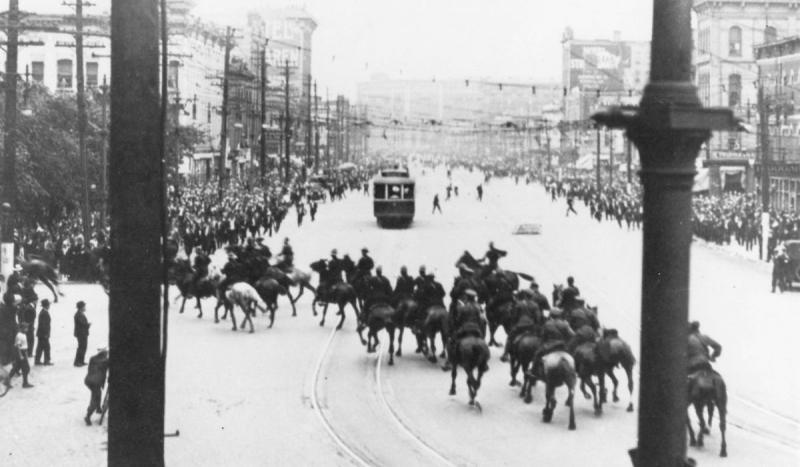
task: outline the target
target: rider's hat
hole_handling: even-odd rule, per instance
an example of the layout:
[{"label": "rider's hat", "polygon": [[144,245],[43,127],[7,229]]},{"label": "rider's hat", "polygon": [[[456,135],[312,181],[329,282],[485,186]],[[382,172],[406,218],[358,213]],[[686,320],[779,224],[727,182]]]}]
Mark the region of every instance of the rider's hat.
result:
[{"label": "rider's hat", "polygon": [[361,249],[362,254],[363,253],[367,253],[369,252],[367,248],[365,247]]},{"label": "rider's hat", "polygon": [[49,299],[45,298],[46,299],[42,299],[40,303],[41,303],[42,306],[46,306],[50,305],[50,303]]},{"label": "rider's hat", "polygon": [[465,295],[473,297],[477,297],[478,296],[477,292],[473,289],[466,289],[464,292]]},{"label": "rider's hat", "polygon": [[336,249],[334,249],[331,251],[331,255],[337,255],[338,253]]},{"label": "rider's hat", "polygon": [[562,309],[553,307],[550,311],[549,315],[551,318],[555,318],[562,317],[563,315],[563,311]]},{"label": "rider's hat", "polygon": [[16,264],[15,265],[13,270],[17,272],[21,272],[23,270],[21,266],[22,265]]}]

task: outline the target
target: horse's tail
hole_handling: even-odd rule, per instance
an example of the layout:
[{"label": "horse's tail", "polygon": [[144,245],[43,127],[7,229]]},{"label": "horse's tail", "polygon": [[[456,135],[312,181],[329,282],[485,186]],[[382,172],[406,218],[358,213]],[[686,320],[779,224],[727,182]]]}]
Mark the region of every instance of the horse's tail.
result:
[{"label": "horse's tail", "polygon": [[727,406],[727,394],[726,385],[722,377],[718,373],[714,379],[714,387],[716,395],[716,402],[717,406],[721,411],[725,411]]}]

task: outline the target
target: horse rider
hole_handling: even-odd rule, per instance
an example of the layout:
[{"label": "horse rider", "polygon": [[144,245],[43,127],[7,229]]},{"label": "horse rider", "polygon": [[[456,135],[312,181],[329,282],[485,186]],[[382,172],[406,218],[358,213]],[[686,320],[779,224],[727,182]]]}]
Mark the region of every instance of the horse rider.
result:
[{"label": "horse rider", "polygon": [[331,250],[331,257],[328,261],[328,268],[330,275],[331,281],[331,285],[343,282],[342,277],[342,272],[344,268],[343,264],[342,259],[338,258],[338,253],[336,249]]},{"label": "horse rider", "polygon": [[498,263],[500,258],[506,256],[508,252],[494,247],[493,242],[489,242],[489,249],[481,260],[482,261],[487,261],[488,263],[486,269],[485,267],[482,274],[484,277],[492,272],[498,270]]},{"label": "horse rider", "polygon": [[567,279],[567,287],[564,288],[561,293],[561,300],[560,305],[562,309],[568,312],[569,311],[578,305],[577,299],[580,295],[580,291],[574,284],[574,279],[571,275]]},{"label": "horse rider", "polygon": [[270,250],[268,246],[263,244],[264,238],[262,237],[257,237],[255,240],[256,244],[254,248],[256,256],[267,258],[265,259],[269,260],[272,255]]},{"label": "horse rider", "polygon": [[468,336],[473,336],[483,339],[485,335],[486,321],[483,315],[483,310],[477,302],[477,292],[472,289],[467,289],[458,300],[455,309],[455,313],[450,315],[451,329],[455,330],[449,339],[447,345],[447,353],[448,361],[444,369],[450,368],[456,360],[454,359],[457,348],[457,342],[461,339]]},{"label": "horse rider", "polygon": [[419,275],[414,279],[414,283],[416,290],[417,294],[419,294],[421,290],[424,286],[426,281],[426,268],[424,264],[419,267]]},{"label": "horse rider", "polygon": [[537,305],[541,311],[549,310],[551,309],[548,300],[546,296],[539,291],[539,286],[534,279],[530,285],[529,290],[531,293],[532,299]]},{"label": "horse rider", "polygon": [[395,305],[399,304],[401,301],[413,298],[415,285],[414,282],[414,278],[409,275],[406,266],[402,266],[400,270],[400,275],[397,279],[393,294],[393,297]]},{"label": "horse rider", "polygon": [[517,339],[527,333],[536,333],[538,329],[536,318],[541,312],[539,307],[533,299],[533,294],[527,290],[522,290],[517,293],[517,300],[512,309],[512,321],[515,323],[509,331],[505,346],[504,353],[501,357],[501,361],[507,361],[510,348],[514,345]]},{"label": "horse rider", "polygon": [[435,276],[434,272],[429,274],[425,275],[425,281],[421,288],[417,292],[417,300],[420,305],[419,309],[424,312],[425,311],[432,306],[444,306],[444,298],[446,294],[442,285],[442,284],[435,280]]},{"label": "horse rider", "polygon": [[281,259],[277,266],[277,267],[285,272],[290,271],[293,267],[293,259],[294,255],[293,250],[289,242],[289,238],[287,236],[284,240],[282,248],[280,254]]},{"label": "horse rider", "polygon": [[539,350],[537,350],[533,360],[534,364],[533,369],[533,375],[541,374],[541,359],[548,353],[558,350],[566,350],[566,344],[574,337],[575,333],[566,320],[565,321],[564,313],[561,309],[555,308],[550,311],[550,315],[547,321],[543,324],[541,334],[543,343]]},{"label": "horse rider", "polygon": [[22,274],[22,267],[18,264],[16,264],[13,269],[13,272],[9,276],[6,282],[6,291],[11,293],[21,295],[22,293],[23,278],[21,272]]},{"label": "horse rider", "polygon": [[362,314],[362,321],[366,323],[372,306],[382,303],[388,304],[391,300],[392,294],[392,289],[390,281],[386,277],[382,275],[382,267],[378,266],[375,270],[375,275],[366,278],[366,289],[367,291]]},{"label": "horse rider", "polygon": [[196,287],[200,280],[208,275],[208,267],[211,262],[211,260],[208,255],[206,255],[202,248],[198,246],[195,248],[194,269],[194,273],[192,283]]},{"label": "horse rider", "polygon": [[357,274],[353,281],[354,283],[361,279],[368,278],[371,274],[371,272],[375,265],[373,259],[369,255],[369,250],[365,247],[361,249],[362,257],[358,261],[356,266]]},{"label": "horse rider", "polygon": [[[701,324],[697,321],[692,321],[689,326],[688,347],[687,355],[688,365],[688,372],[691,374],[702,369],[712,369],[710,363],[715,361],[721,355],[722,346],[710,337],[701,333],[699,329]],[[710,347],[713,351],[713,353],[708,352]]]},{"label": "horse rider", "polygon": [[224,291],[231,285],[237,282],[246,281],[248,274],[248,270],[245,264],[239,259],[234,250],[229,248],[228,251],[228,260],[221,272],[226,276],[219,286],[220,290]]}]

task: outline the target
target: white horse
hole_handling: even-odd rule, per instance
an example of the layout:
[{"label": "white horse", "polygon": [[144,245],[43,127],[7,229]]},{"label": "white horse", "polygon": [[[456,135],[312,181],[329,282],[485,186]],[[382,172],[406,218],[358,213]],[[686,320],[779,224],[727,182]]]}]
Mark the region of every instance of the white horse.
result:
[{"label": "white horse", "polygon": [[242,330],[245,326],[245,321],[249,321],[250,325],[250,332],[254,333],[254,328],[251,316],[255,314],[255,310],[259,309],[266,313],[268,309],[266,304],[253,286],[245,282],[236,282],[224,293],[227,299],[232,305],[231,310],[231,318],[233,325],[232,330],[237,330],[237,327],[234,313],[234,309],[237,305],[242,309],[244,316],[242,323]]}]

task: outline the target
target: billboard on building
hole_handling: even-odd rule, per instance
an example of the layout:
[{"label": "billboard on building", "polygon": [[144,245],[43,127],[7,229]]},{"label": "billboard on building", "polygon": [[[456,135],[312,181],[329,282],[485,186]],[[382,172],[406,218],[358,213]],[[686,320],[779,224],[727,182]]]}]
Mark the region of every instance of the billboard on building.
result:
[{"label": "billboard on building", "polygon": [[625,90],[625,70],[631,66],[631,52],[630,45],[623,42],[598,41],[589,43],[569,43],[569,76],[570,88],[578,87],[582,90],[621,91]]}]

